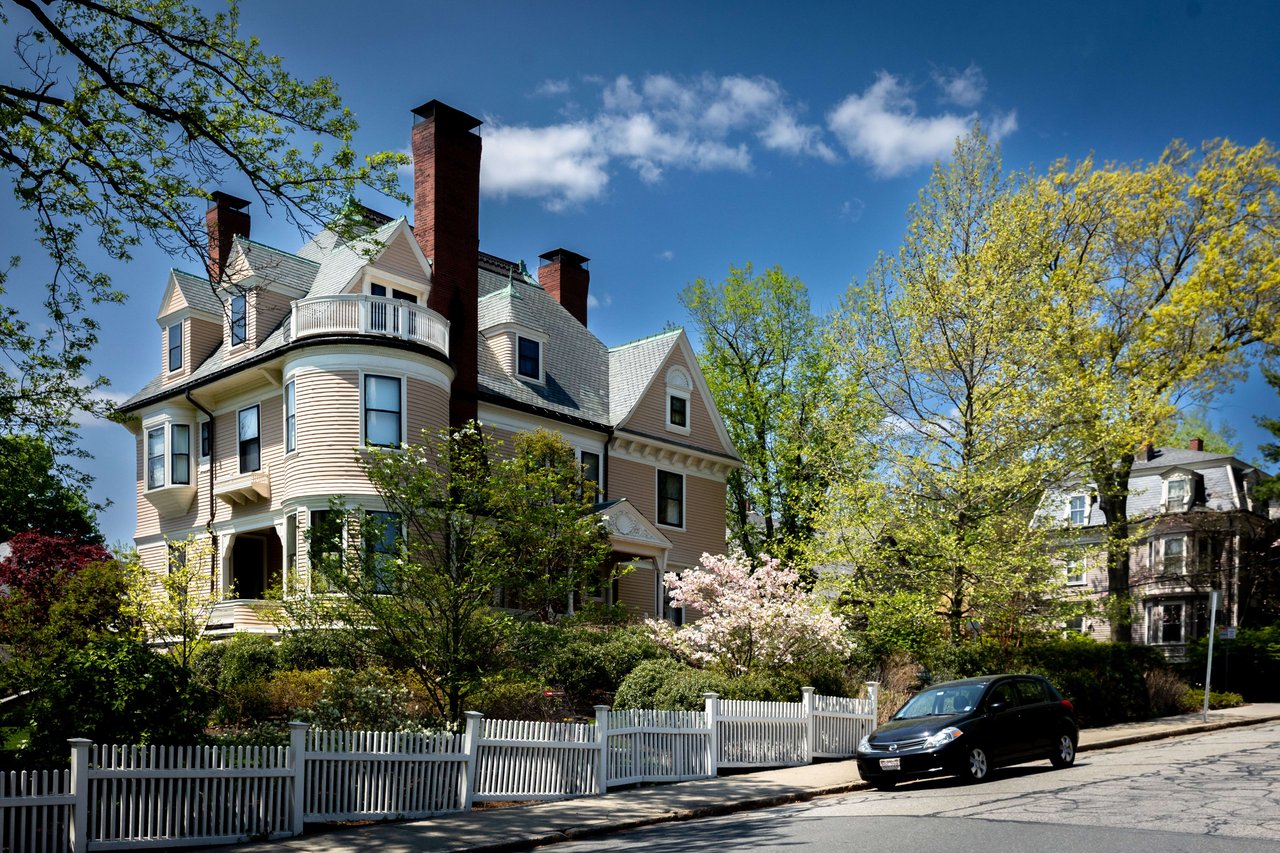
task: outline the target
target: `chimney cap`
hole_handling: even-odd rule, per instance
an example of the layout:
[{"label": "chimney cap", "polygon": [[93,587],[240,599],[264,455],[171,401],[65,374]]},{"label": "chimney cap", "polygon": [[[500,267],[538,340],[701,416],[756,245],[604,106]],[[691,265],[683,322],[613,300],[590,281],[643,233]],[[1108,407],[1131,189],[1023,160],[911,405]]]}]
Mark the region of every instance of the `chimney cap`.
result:
[{"label": "chimney cap", "polygon": [[213,191],[210,195],[210,200],[209,209],[217,208],[222,209],[241,210],[248,207],[252,203],[249,201],[221,191]]},{"label": "chimney cap", "polygon": [[577,253],[571,251],[564,248],[556,248],[538,256],[549,263],[564,262],[584,266],[590,259]]},{"label": "chimney cap", "polygon": [[434,118],[458,126],[464,131],[470,131],[483,124],[481,120],[445,104],[435,99],[433,99],[411,110],[420,122]]}]

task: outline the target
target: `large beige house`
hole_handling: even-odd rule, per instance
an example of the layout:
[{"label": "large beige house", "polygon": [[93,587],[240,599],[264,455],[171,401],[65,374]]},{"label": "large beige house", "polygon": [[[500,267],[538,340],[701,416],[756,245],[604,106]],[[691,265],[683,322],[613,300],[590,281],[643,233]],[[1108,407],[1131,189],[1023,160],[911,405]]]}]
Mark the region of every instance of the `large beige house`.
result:
[{"label": "large beige house", "polygon": [[588,259],[563,248],[544,253],[536,276],[520,265],[478,251],[480,121],[434,100],[414,110],[415,222],[374,216],[370,232],[349,244],[325,230],[294,253],[251,241],[248,202],[217,193],[209,210],[209,274],[170,273],[158,314],[159,374],[121,407],[137,440],[137,549],[146,568],[158,577],[168,570],[170,543],[194,538],[210,545],[210,583],[223,597],[210,622],[212,631],[272,631],[256,604],[275,585],[296,593],[309,585],[306,530],[338,495],[354,508],[382,509],[357,460],[362,446],[393,446],[474,418],[498,438],[541,427],[562,433],[599,484],[616,559],[636,566],[603,595],[639,614],[665,615],[664,572],[695,564],[703,552],[724,551],[725,477],[740,463],[683,331],[673,330],[609,349],[587,328]]}]

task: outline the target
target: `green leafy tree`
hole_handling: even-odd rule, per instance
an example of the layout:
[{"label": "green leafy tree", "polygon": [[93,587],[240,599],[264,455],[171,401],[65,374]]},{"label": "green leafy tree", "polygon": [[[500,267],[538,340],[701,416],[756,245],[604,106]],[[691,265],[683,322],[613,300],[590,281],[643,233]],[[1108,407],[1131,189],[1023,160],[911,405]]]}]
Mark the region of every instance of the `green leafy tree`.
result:
[{"label": "green leafy tree", "polygon": [[1157,446],[1187,448],[1193,439],[1202,439],[1204,451],[1236,456],[1241,452],[1236,429],[1226,420],[1213,421],[1207,406],[1200,405],[1177,413],[1174,417],[1162,424],[1156,442]]},{"label": "green leafy tree", "polygon": [[[1055,307],[1042,287],[1038,237],[1012,191],[1016,180],[1004,173],[998,152],[977,127],[957,143],[952,161],[938,165],[912,210],[907,235],[897,257],[881,257],[865,283],[850,288],[833,331],[840,351],[848,354],[841,368],[868,389],[882,413],[874,437],[877,479],[837,482],[826,523],[830,559],[838,565],[845,604],[879,635],[920,635],[920,614],[903,605],[924,606],[944,621],[952,643],[978,632],[1011,640],[1048,627],[1063,617],[1056,598],[1064,576],[1050,559],[1047,539],[1029,524],[1043,489],[1063,473],[1062,424],[1069,413],[1048,394],[1040,357]],[[901,633],[880,618],[896,613]]]},{"label": "green leafy tree", "polygon": [[168,571],[160,578],[146,570],[135,551],[121,557],[126,579],[126,610],[150,639],[163,645],[175,664],[184,685],[192,683],[193,661],[207,644],[206,633],[212,611],[219,599],[213,583],[213,548],[210,539],[191,538],[168,542]]},{"label": "green leafy tree", "polygon": [[847,466],[847,453],[854,447],[834,426],[856,429],[857,396],[844,394],[846,386],[836,382],[832,353],[824,333],[824,323],[813,314],[805,284],[776,266],[757,275],[749,262],[743,268],[731,267],[727,278],[718,284],[700,278],[682,291],[679,298],[695,324],[701,343],[699,363],[732,440],[745,464],[730,475],[726,494],[729,535],[752,561],[763,553],[775,554],[791,565],[806,559],[829,478]]},{"label": "green leafy tree", "polygon": [[313,529],[310,542],[312,589],[334,594],[285,597],[284,610],[297,627],[312,630],[339,630],[391,669],[412,673],[424,687],[436,718],[459,722],[467,701],[481,690],[486,679],[501,674],[503,646],[510,632],[510,617],[494,606],[500,595],[536,602],[535,612],[567,600],[576,588],[594,586],[609,546],[601,520],[591,514],[591,492],[563,439],[543,433],[516,442],[514,454],[506,455],[473,424],[397,450],[361,450],[366,474],[390,515],[330,511],[330,527]]},{"label": "green leafy tree", "polygon": [[100,541],[94,508],[80,489],[57,476],[57,464],[53,453],[47,445],[37,437],[28,435],[0,435],[0,541],[6,541],[18,533],[30,530],[38,530],[47,534]]},{"label": "green leafy tree", "polygon": [[1208,401],[1217,391],[1244,376],[1252,346],[1276,341],[1280,308],[1280,197],[1280,155],[1267,141],[1248,148],[1217,140],[1195,150],[1175,141],[1154,164],[1057,163],[1044,178],[1026,183],[1028,216],[1041,217],[1046,281],[1060,309],[1052,345],[1041,352],[1046,364],[1055,368],[1053,397],[1070,401],[1082,464],[1097,488],[1098,506],[1107,520],[1106,543],[1112,638],[1121,642],[1132,642],[1129,481],[1137,447],[1156,438],[1179,404]]},{"label": "green leafy tree", "polygon": [[[1268,416],[1259,416],[1254,419],[1260,427],[1271,433],[1277,440],[1259,445],[1259,451],[1266,461],[1274,465],[1280,464],[1280,418]],[[1273,477],[1259,485],[1255,490],[1255,497],[1264,500],[1280,500],[1280,477]],[[1265,364],[1262,368],[1262,373],[1267,382],[1274,391],[1280,394],[1280,370],[1272,364]],[[1276,353],[1269,353],[1273,361]]]},{"label": "green leafy tree", "polygon": [[[210,192],[235,177],[267,213],[276,212],[300,226],[345,220],[349,197],[361,186],[399,197],[395,168],[404,155],[379,153],[361,162],[350,145],[357,126],[353,115],[341,106],[333,81],[323,77],[307,83],[292,76],[252,38],[241,36],[235,0],[226,12],[211,15],[183,0],[6,0],[0,6],[0,25],[14,43],[17,61],[0,91],[0,161],[20,207],[31,216],[35,239],[50,258],[52,273],[45,285],[45,319],[22,318],[12,306],[0,303],[0,347],[11,370],[0,371],[0,433],[39,435],[59,457],[83,455],[73,437],[77,413],[103,413],[108,406],[97,393],[106,379],[89,374],[89,353],[99,330],[91,305],[125,298],[104,273],[92,270],[82,254],[87,239],[113,260],[126,262],[144,241],[198,260],[205,257],[204,207]],[[59,475],[83,483],[85,475],[64,464]],[[0,271],[0,298],[15,263]]]}]

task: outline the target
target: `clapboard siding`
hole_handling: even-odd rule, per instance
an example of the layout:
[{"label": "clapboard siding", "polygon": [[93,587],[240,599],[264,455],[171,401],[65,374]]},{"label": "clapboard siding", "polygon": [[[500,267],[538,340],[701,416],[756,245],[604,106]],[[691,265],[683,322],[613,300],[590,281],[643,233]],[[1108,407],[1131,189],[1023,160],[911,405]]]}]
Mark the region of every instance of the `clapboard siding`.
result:
[{"label": "clapboard siding", "polygon": [[618,602],[626,606],[630,612],[638,616],[656,618],[660,616],[660,605],[656,598],[656,570],[646,565],[634,568],[618,580]]},{"label": "clapboard siding", "polygon": [[405,236],[401,235],[391,243],[371,266],[370,279],[377,281],[376,270],[382,269],[399,276],[410,279],[424,288],[428,288],[430,284],[416,255]]},{"label": "clapboard siding", "polygon": [[186,362],[192,370],[204,363],[215,350],[221,345],[223,338],[223,325],[192,317],[188,322],[189,332],[184,343],[184,358],[190,359]]},{"label": "clapboard siding", "polygon": [[729,449],[724,447],[715,429],[709,409],[696,387],[690,389],[689,412],[690,431],[688,435],[667,429],[667,390],[666,379],[667,371],[674,366],[681,366],[692,376],[697,368],[689,365],[679,346],[673,348],[665,363],[658,370],[652,385],[637,403],[631,415],[625,422],[625,427],[648,435],[669,437],[673,441],[698,447],[718,453],[726,453]]},{"label": "clapboard siding", "polygon": [[[704,552],[718,554],[725,550],[725,488],[723,483],[685,473],[685,530],[662,526],[658,527],[674,544],[668,556],[669,562],[687,565],[696,564]],[[656,524],[656,468],[627,459],[611,458],[609,462],[608,495],[610,499],[625,498],[651,522]]]},{"label": "clapboard siding", "polygon": [[436,385],[412,377],[407,380],[406,387],[407,408],[406,413],[406,443],[419,443],[425,431],[432,439],[448,426],[449,407],[448,402],[448,392]]},{"label": "clapboard siding", "polygon": [[353,370],[331,372],[313,368],[301,368],[293,374],[297,407],[297,451],[289,457],[284,491],[290,495],[369,493],[370,488],[358,461],[357,452],[360,442],[360,410],[359,373]]}]

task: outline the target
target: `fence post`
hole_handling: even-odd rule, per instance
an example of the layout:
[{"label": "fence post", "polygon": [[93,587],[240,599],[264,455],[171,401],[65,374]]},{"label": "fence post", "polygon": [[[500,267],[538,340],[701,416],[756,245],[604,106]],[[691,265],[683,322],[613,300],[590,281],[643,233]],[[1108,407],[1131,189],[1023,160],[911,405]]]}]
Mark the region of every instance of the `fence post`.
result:
[{"label": "fence post", "polygon": [[84,738],[68,738],[71,750],[70,786],[75,799],[72,808],[69,842],[70,853],[85,853],[88,848],[88,821],[89,779],[88,775],[89,751],[92,741]]},{"label": "fence post", "polygon": [[807,686],[802,688],[802,709],[806,721],[805,740],[805,758],[808,763],[812,763],[816,745],[815,688]]},{"label": "fence post", "polygon": [[481,722],[484,714],[474,711],[465,711],[464,753],[466,758],[461,776],[459,798],[461,802],[463,811],[469,811],[472,807],[476,790],[476,773],[478,746]]},{"label": "fence post", "polygon": [[718,775],[718,758],[719,754],[718,735],[719,701],[718,694],[713,692],[704,693],[706,722],[710,731],[708,738],[708,764],[710,776],[714,777]]},{"label": "fence post", "polygon": [[610,705],[595,705],[597,736],[600,744],[597,756],[597,793],[601,795],[607,794],[609,765],[609,716]]},{"label": "fence post", "polygon": [[867,694],[871,704],[871,729],[875,729],[878,724],[878,690],[879,686],[878,682],[873,681],[869,681],[864,683]]},{"label": "fence post", "polygon": [[303,835],[305,820],[306,780],[306,735],[310,725],[305,722],[292,721],[288,724],[290,731],[289,766],[293,772],[292,781],[293,789],[291,823],[290,829],[293,836]]}]

